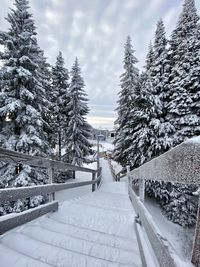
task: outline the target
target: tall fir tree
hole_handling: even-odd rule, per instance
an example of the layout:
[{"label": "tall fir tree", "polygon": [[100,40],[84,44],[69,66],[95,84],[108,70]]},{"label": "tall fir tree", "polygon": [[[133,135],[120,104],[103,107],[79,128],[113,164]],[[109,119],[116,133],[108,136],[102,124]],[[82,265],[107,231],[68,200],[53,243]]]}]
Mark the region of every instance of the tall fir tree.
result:
[{"label": "tall fir tree", "polygon": [[[41,51],[40,55],[38,58],[38,63],[39,67],[37,71],[38,76],[38,80],[41,84],[43,88],[42,92],[43,94],[38,95],[40,105],[40,109],[42,116],[44,120],[44,130],[47,135],[47,137],[49,145],[50,145],[50,141],[49,136],[51,132],[50,117],[51,119],[52,113],[52,105],[53,105],[51,97],[52,88],[51,83],[52,76],[51,71],[51,65],[48,63],[43,51]],[[53,152],[51,148],[50,149],[50,154],[54,153]]]},{"label": "tall fir tree", "polygon": [[[179,17],[176,27],[171,36],[170,43],[169,53],[171,69],[169,79],[169,103],[167,107],[167,120],[173,122],[175,129],[175,134],[173,134],[173,147],[184,141],[187,138],[200,134],[200,128],[199,105],[200,101],[199,96],[200,89],[199,74],[200,45],[199,20],[194,0],[184,0],[183,9]],[[191,185],[169,184],[168,189],[169,197],[167,203],[164,203],[163,208],[166,215],[168,217],[173,221],[183,226],[191,227],[195,225],[197,206],[197,198],[191,193],[197,189]]]},{"label": "tall fir tree", "polygon": [[114,142],[115,146],[114,156],[116,161],[120,163],[121,165],[125,166],[128,164],[127,160],[129,155],[126,153],[127,148],[131,145],[131,135],[130,131],[131,129],[128,124],[131,116],[131,112],[134,107],[135,93],[138,87],[139,77],[139,70],[134,66],[138,61],[134,54],[135,51],[133,49],[130,36],[128,36],[124,48],[125,48],[124,55],[124,72],[121,76],[121,89],[119,93],[118,108],[117,107],[118,117],[115,122],[117,129]]},{"label": "tall fir tree", "polygon": [[[15,0],[15,9],[11,9],[7,19],[10,26],[8,32],[0,32],[0,44],[4,46],[4,51],[0,53],[0,59],[3,60],[4,64],[1,70],[1,91],[0,96],[1,102],[0,117],[3,124],[0,133],[0,145],[5,148],[33,155],[46,156],[49,152],[49,148],[45,132],[44,131],[43,107],[41,100],[45,93],[41,77],[39,76],[40,70],[40,61],[41,51],[37,43],[35,27],[32,16],[29,11],[29,4],[27,0]],[[25,186],[44,183],[46,179],[45,173],[25,164],[21,170],[16,172],[16,165],[10,164],[4,173],[1,173],[1,187]],[[34,205],[42,201],[42,198],[35,198],[30,201],[19,201],[13,206],[14,211],[21,210]]]},{"label": "tall fir tree", "polygon": [[155,37],[153,49],[153,58],[151,66],[147,72],[148,83],[152,83],[150,87],[147,83],[146,89],[149,95],[152,99],[151,110],[151,117],[148,124],[151,132],[151,136],[150,145],[148,149],[148,153],[149,155],[147,160],[151,159],[165,152],[172,146],[172,140],[169,135],[174,131],[173,125],[165,120],[166,104],[165,93],[167,86],[169,73],[168,66],[167,46],[167,42],[164,24],[162,20],[160,19],[157,24],[157,28],[155,33]]},{"label": "tall fir tree", "polygon": [[[163,153],[172,147],[172,146],[177,144],[177,136],[178,130],[175,123],[173,126],[173,120],[168,118],[171,111],[171,81],[170,83],[172,63],[170,61],[171,57],[171,53],[168,54],[166,47],[167,42],[165,37],[164,26],[162,20],[160,20],[157,25],[153,53],[153,58],[151,66],[147,72],[147,81],[146,90],[150,93],[148,98],[153,100],[149,106],[154,110],[151,114],[153,115],[148,122],[148,126],[150,129],[150,133],[151,142],[146,150],[147,156],[146,160],[149,160]],[[158,199],[164,212],[169,219],[183,226],[190,226],[194,225],[196,208],[195,199],[192,195],[192,191],[193,187],[184,185],[152,181],[146,181],[146,192],[151,196]],[[153,91],[149,90],[151,87]]]},{"label": "tall fir tree", "polygon": [[[129,129],[129,137],[130,144],[125,151],[127,155],[127,161],[131,168],[135,168],[140,166],[147,161],[147,149],[150,144],[150,133],[148,125],[148,108],[151,100],[146,91],[147,77],[146,73],[142,73],[140,77],[137,89],[135,92],[135,97],[134,106],[131,111],[131,115],[127,126]],[[151,86],[151,84],[148,85]]]},{"label": "tall fir tree", "polygon": [[[172,145],[172,139],[170,136],[173,131],[174,133],[174,128],[172,124],[166,120],[166,107],[168,103],[168,99],[166,97],[168,86],[169,67],[167,51],[167,41],[166,37],[164,24],[162,20],[160,19],[157,24],[154,43],[153,47],[150,46],[149,52],[147,56],[146,64],[146,78],[142,84],[142,88],[141,101],[147,104],[145,106],[146,121],[145,125],[146,133],[148,133],[148,138],[146,137],[147,142],[145,144],[143,141],[143,136],[139,143],[143,143],[143,150],[138,152],[142,155],[143,160],[141,163],[148,161],[158,156],[168,150]],[[146,181],[146,192],[151,196],[158,198],[163,201],[163,199],[168,199],[168,196],[166,188],[167,184],[161,182],[155,181]],[[142,103],[138,106],[142,107]]]},{"label": "tall fir tree", "polygon": [[89,140],[91,133],[90,134],[91,128],[89,124],[88,124],[85,117],[89,111],[87,104],[87,96],[84,90],[84,83],[83,79],[81,75],[81,70],[79,65],[77,57],[71,71],[71,80],[69,88],[69,96],[70,100],[68,105],[69,115],[69,125],[66,131],[67,140],[66,155],[65,160],[74,164],[81,166],[85,160],[86,156],[90,155],[91,146]]},{"label": "tall fir tree", "polygon": [[69,76],[68,71],[65,67],[64,64],[64,60],[61,52],[59,52],[56,63],[55,67],[52,68],[52,89],[51,100],[53,104],[53,108],[51,125],[52,133],[52,137],[51,141],[52,147],[58,146],[58,155],[60,160],[61,158],[61,150],[64,145],[67,141],[66,132],[67,127],[68,129],[69,119],[68,109],[69,100],[69,96],[68,92],[69,86]]},{"label": "tall fir tree", "polygon": [[183,9],[179,17],[176,27],[171,36],[170,45],[171,68],[170,83],[170,102],[168,108],[168,119],[174,122],[174,125],[176,129],[176,134],[174,140],[174,146],[182,142],[187,138],[200,134],[199,101],[200,103],[199,94],[200,89],[199,76],[200,38],[199,37],[198,25],[199,17],[196,9],[194,0],[185,0],[184,2]]}]

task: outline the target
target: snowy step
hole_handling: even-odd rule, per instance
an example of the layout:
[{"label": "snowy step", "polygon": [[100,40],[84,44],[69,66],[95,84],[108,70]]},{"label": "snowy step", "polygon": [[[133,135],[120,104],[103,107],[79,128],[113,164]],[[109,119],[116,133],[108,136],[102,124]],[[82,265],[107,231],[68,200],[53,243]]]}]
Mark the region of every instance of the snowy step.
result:
[{"label": "snowy step", "polygon": [[[12,267],[10,266],[16,267],[20,267],[24,266],[29,267],[36,267],[34,266],[41,267],[46,267],[53,266],[48,264],[47,264],[32,258],[31,257],[18,252],[5,246],[0,243],[0,260],[1,258],[0,264],[1,267]],[[2,266],[1,264],[2,262],[3,264]]]},{"label": "snowy step", "polygon": [[[28,226],[24,230],[20,232],[33,239],[39,241],[58,247],[71,251],[97,258],[110,261],[115,262],[122,264],[134,264],[133,255],[134,251],[130,251],[120,250],[119,248],[109,247],[105,245],[101,245],[96,243],[81,239],[77,239],[77,238],[61,234],[56,232],[56,233],[37,226]],[[135,252],[137,253],[137,249]]]},{"label": "snowy step", "polygon": [[61,233],[61,234],[70,236],[74,237],[95,243],[117,248],[124,250],[133,251],[134,245],[133,240],[127,239],[120,237],[109,235],[108,235],[104,233],[93,231],[89,229],[84,229],[71,225],[60,223],[50,219],[45,219],[47,220],[42,220],[36,224],[41,227],[50,231]]},{"label": "snowy step", "polygon": [[[96,198],[94,203],[93,199],[91,202],[89,199],[85,199],[87,200],[84,200],[80,202],[78,202],[78,204],[79,205],[91,207],[102,209],[112,210],[112,211],[124,213],[126,214],[131,211],[131,208],[122,208],[118,207],[108,206],[109,204],[108,202],[108,205],[102,201],[98,201],[98,198],[96,202]],[[73,203],[73,204],[77,204],[77,203]]]},{"label": "snowy step", "polygon": [[77,253],[52,244],[48,244],[42,241],[39,241],[22,234],[23,233],[14,233],[5,235],[2,239],[2,244],[6,246],[11,249],[13,249],[16,251],[41,262],[41,263],[45,263],[49,264],[53,266],[62,267],[72,266],[83,267],[87,267],[92,266],[98,267],[106,266],[104,267],[125,266],[141,266],[137,263],[125,264],[120,264],[115,262],[102,259],[95,257],[88,256],[82,253]]},{"label": "snowy step", "polygon": [[93,219],[91,220],[99,219],[104,221],[105,220],[109,220],[111,224],[112,222],[115,223],[119,223],[132,222],[134,221],[134,215],[132,212],[128,211],[120,210],[120,212],[115,210],[114,208],[112,209],[109,208],[105,209],[106,208],[100,206],[90,205],[91,204],[86,205],[83,203],[74,203],[66,207],[64,204],[60,209],[59,214],[66,214],[63,212],[67,209],[70,214],[71,219],[72,218],[74,217],[79,218],[80,216],[80,210],[84,208],[84,213],[85,214],[81,215],[82,220],[84,218]]},{"label": "snowy step", "polygon": [[79,203],[86,203],[99,206],[106,207],[118,210],[124,210],[133,211],[133,209],[132,207],[129,199],[123,195],[119,194],[116,195],[116,194],[105,193],[100,191],[101,192],[95,193],[95,202],[94,199],[90,197],[86,198],[85,198]]},{"label": "snowy step", "polygon": [[[123,223],[115,222],[113,218],[109,220],[108,216],[104,215],[104,219],[99,216],[93,217],[88,217],[84,216],[83,208],[81,207],[78,212],[67,213],[67,210],[62,210],[62,212],[58,212],[57,214],[52,214],[51,219],[53,219],[58,222],[71,225],[85,229],[90,229],[94,231],[103,233],[116,236],[122,237],[130,239],[135,239],[135,234],[133,228],[133,223],[134,217],[132,218],[132,222],[128,221]],[[64,214],[68,214],[65,217]],[[82,213],[80,213],[81,211],[82,209]]]}]

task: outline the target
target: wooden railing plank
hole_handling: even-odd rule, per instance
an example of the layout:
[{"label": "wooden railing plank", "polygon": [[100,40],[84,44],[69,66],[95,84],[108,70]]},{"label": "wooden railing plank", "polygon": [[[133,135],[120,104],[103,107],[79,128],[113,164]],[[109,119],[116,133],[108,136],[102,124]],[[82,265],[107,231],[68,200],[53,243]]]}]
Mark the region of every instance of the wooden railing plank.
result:
[{"label": "wooden railing plank", "polygon": [[[200,143],[193,140],[189,140],[185,142],[154,159],[144,164],[140,167],[129,172],[128,173],[129,187],[130,187],[129,194],[135,209],[139,214],[141,220],[144,227],[149,233],[149,237],[157,257],[162,266],[174,266],[172,261],[170,264],[169,252],[163,245],[161,240],[156,236],[156,233],[153,228],[149,231],[149,226],[146,215],[140,207],[142,203],[144,198],[144,194],[145,186],[144,187],[145,180],[150,180],[170,182],[174,182],[184,184],[193,184],[200,187]],[[192,257],[192,261],[196,266],[200,266],[200,252],[199,254],[200,246],[200,207],[199,205],[193,248]],[[139,191],[140,203],[132,189],[132,180],[136,179],[140,180],[139,181]],[[168,259],[165,264],[162,261],[162,256],[166,256],[166,259]],[[159,248],[159,244],[162,249],[161,251]]]},{"label": "wooden railing plank", "polygon": [[72,165],[64,162],[62,161],[57,161],[46,158],[43,158],[29,155],[13,151],[1,148],[0,149],[0,161],[2,161],[8,163],[18,163],[27,164],[35,167],[39,167],[48,168],[50,164],[52,167],[53,168],[67,170],[81,171],[85,172],[94,173],[96,172],[96,170],[79,166]]},{"label": "wooden railing plank", "polygon": [[35,219],[41,216],[50,212],[55,211],[58,209],[58,202],[56,201],[55,201],[42,205],[39,206],[20,213],[14,213],[0,217],[0,234],[2,234],[9,230],[10,230],[18,226],[22,225]]},{"label": "wooden railing plank", "polygon": [[69,189],[82,186],[95,184],[100,180],[100,176],[98,179],[89,181],[77,182],[71,182],[59,184],[51,184],[35,186],[22,187],[16,188],[12,188],[0,189],[0,204],[4,203],[8,201],[15,201],[19,199],[27,198],[39,195],[45,195],[59,191],[67,189]]},{"label": "wooden railing plank", "polygon": [[[54,193],[62,190],[74,188],[87,185],[92,185],[93,191],[95,190],[95,185],[101,181],[101,173],[97,170],[87,168],[68,164],[61,161],[57,161],[46,158],[37,157],[0,148],[0,161],[7,163],[22,164],[27,164],[36,167],[44,168],[48,169],[49,180],[49,184],[43,185],[32,186],[15,188],[8,188],[0,189],[0,204],[4,204],[5,202],[14,201],[21,199],[33,197],[39,195],[50,195],[49,203],[40,206],[26,211],[18,214],[14,213],[0,217],[0,234],[13,228],[23,224],[47,213],[58,209],[58,202],[54,200]],[[74,182],[70,182],[66,183],[58,184],[53,183],[54,180],[53,173],[54,168],[56,170],[60,169],[65,170],[79,171],[91,173],[92,175],[92,181]],[[97,173],[97,179],[95,179]]]},{"label": "wooden railing plank", "polygon": [[192,259],[192,263],[196,266],[200,266],[200,201],[199,199],[199,204],[198,208],[197,219],[195,232],[195,236],[193,244]]},{"label": "wooden railing plank", "polygon": [[142,225],[145,229],[148,237],[160,266],[165,267],[176,267],[174,260],[171,255],[172,249],[170,249],[170,246],[166,239],[164,238],[158,229],[156,229],[150,218],[151,216],[147,210],[145,208],[143,204],[140,200],[136,195],[130,186],[129,187],[129,195],[134,208],[140,219],[142,223]]},{"label": "wooden railing plank", "polygon": [[194,184],[200,187],[200,143],[186,142],[174,148],[154,159],[146,163],[140,167],[131,171],[130,174],[131,178],[136,179],[160,180],[161,181],[174,182],[186,184]]}]

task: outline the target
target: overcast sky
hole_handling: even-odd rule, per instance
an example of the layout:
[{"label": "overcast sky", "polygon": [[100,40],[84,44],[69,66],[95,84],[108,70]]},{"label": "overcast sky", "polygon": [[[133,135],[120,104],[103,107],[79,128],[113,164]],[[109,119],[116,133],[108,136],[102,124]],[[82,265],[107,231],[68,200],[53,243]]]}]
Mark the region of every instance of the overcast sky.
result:
[{"label": "overcast sky", "polygon": [[[117,95],[119,88],[119,77],[122,72],[123,50],[124,43],[127,35],[131,36],[136,54],[135,54],[139,61],[138,68],[142,69],[150,40],[153,39],[156,23],[162,16],[166,27],[167,35],[169,36],[177,21],[183,1],[181,0],[30,0],[30,4],[37,28],[39,44],[44,51],[48,59],[49,63],[54,64],[59,50],[63,53],[67,68],[70,69],[76,56],[79,58],[86,86],[85,88],[89,98],[89,105],[91,109],[89,117],[89,121],[94,126],[98,128],[112,128],[114,119],[116,115],[114,111],[116,107]],[[1,5],[0,14],[0,30],[6,30],[8,25],[4,18],[13,4],[13,0],[0,0]],[[197,8],[200,9],[199,3]]]}]

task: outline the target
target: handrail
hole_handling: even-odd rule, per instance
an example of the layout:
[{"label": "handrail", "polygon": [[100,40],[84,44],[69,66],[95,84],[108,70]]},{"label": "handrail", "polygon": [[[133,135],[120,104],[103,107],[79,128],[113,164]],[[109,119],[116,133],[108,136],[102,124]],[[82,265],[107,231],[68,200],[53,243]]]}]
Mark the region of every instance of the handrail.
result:
[{"label": "handrail", "polygon": [[41,185],[22,187],[14,188],[0,189],[0,204],[4,203],[8,201],[15,201],[19,199],[28,198],[40,195],[45,195],[59,191],[83,186],[88,185],[96,184],[100,181],[100,177],[99,177],[95,180],[79,182],[73,182],[57,184],[53,183],[51,184]]},{"label": "handrail", "polygon": [[160,181],[173,182],[187,184],[194,184],[200,187],[200,143],[196,143],[189,140],[181,144],[172,149],[156,158],[146,163],[140,167],[131,171],[129,174],[131,178],[135,179],[150,180],[156,180]]},{"label": "handrail", "polygon": [[[92,191],[95,191],[97,183],[97,189],[101,179],[101,169],[96,170],[73,165],[60,161],[51,160],[51,159],[33,156],[1,148],[0,149],[0,160],[6,163],[23,164],[28,164],[35,167],[46,168],[48,169],[49,180],[49,184],[23,187],[13,188],[8,188],[0,189],[0,204],[3,204],[8,201],[15,201],[19,199],[28,198],[33,197],[39,195],[49,195],[49,202],[47,203],[20,213],[18,214],[14,213],[12,216],[8,215],[2,216],[0,222],[0,234],[41,216],[51,211],[56,211],[58,208],[58,203],[55,199],[55,192],[60,191],[65,189],[69,189],[87,185],[92,185]],[[61,184],[57,184],[53,183],[54,180],[53,173],[54,168],[59,169],[77,171],[88,172],[92,174],[92,178],[91,181],[75,182],[70,182]]]},{"label": "handrail", "polygon": [[1,160],[8,163],[16,163],[27,164],[36,167],[40,167],[47,168],[50,166],[53,168],[58,167],[56,168],[65,169],[76,171],[80,171],[94,173],[96,172],[96,170],[79,166],[72,165],[62,161],[58,161],[46,158],[35,156],[28,155],[23,153],[13,151],[1,148],[0,149],[0,162]]},{"label": "handrail", "polygon": [[[129,166],[127,166],[127,172],[129,184],[129,195],[133,205],[140,218],[142,225],[144,226],[157,258],[162,267],[176,266],[174,259],[169,251],[171,250],[170,246],[165,238],[155,228],[153,222],[152,224],[151,216],[143,204],[145,191],[145,180],[154,180],[187,184],[192,184],[200,186],[200,143],[193,140],[195,139],[190,139],[156,158],[146,163],[138,168],[131,171]],[[191,262],[200,267],[200,257],[199,253],[200,245],[200,204],[198,210],[196,228]],[[136,179],[138,180],[139,188],[139,198],[135,193],[132,187],[132,181]]]},{"label": "handrail", "polygon": [[128,173],[124,172],[124,168],[122,168],[122,170],[116,174],[117,181],[121,181],[119,180],[127,176],[127,174]]}]

